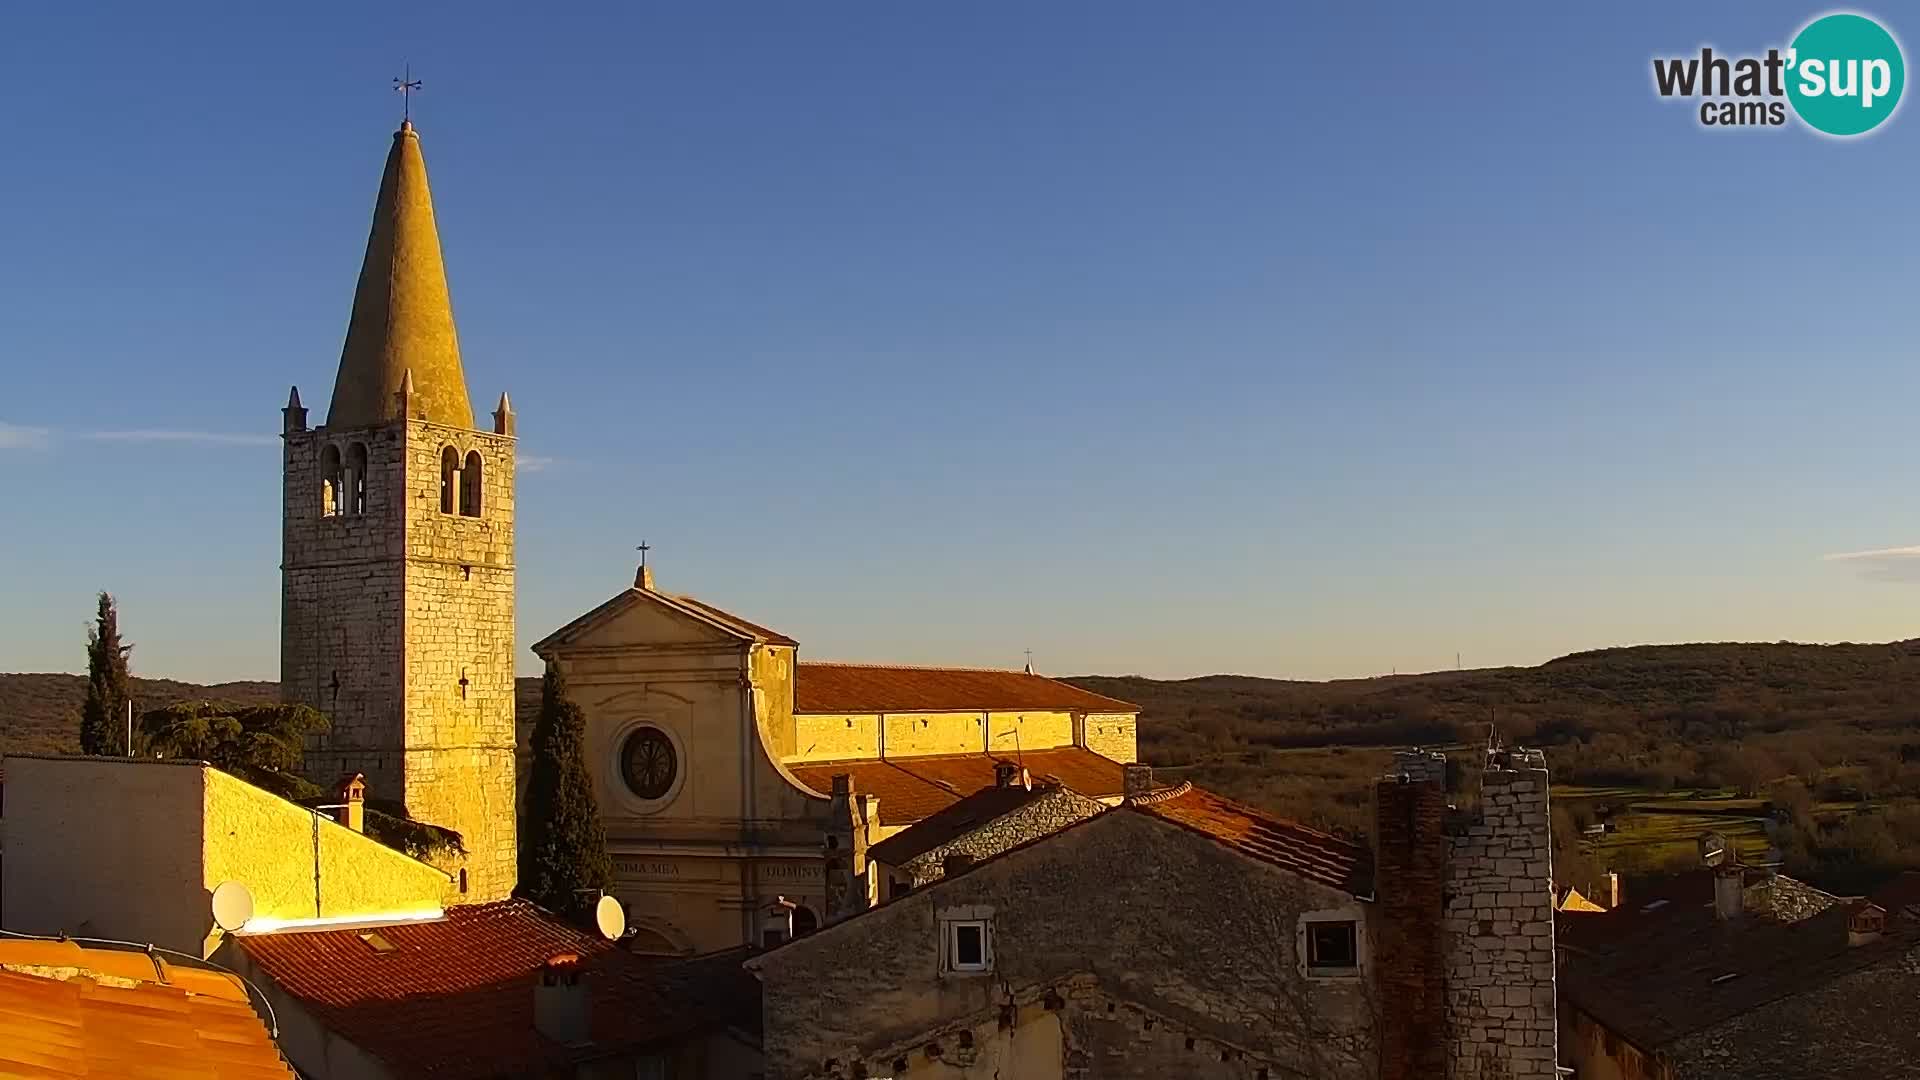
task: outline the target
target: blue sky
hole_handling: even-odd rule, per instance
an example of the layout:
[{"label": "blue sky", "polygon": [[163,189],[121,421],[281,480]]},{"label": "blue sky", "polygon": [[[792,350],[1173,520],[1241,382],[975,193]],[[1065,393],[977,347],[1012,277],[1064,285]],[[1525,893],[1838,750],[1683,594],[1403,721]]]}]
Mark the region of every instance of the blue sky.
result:
[{"label": "blue sky", "polygon": [[542,6],[330,5],[324,12],[148,5],[15,9],[0,40],[0,494],[0,670],[79,670],[94,590],[117,593],[139,674],[204,679],[275,676],[279,585],[279,410],[291,382],[325,408],[396,101],[388,81],[409,60],[476,411],[510,390],[530,458],[519,487],[520,642],[529,643],[629,583],[636,542],[650,540],[662,588],[692,593],[800,638],[803,657],[1017,666],[1030,648],[1041,670],[1178,676],[1223,671],[1310,678],[1539,661],[1577,648],[1682,640],[1887,640],[1918,632],[1920,559],[1826,557],[1920,544],[1913,194],[1919,121],[1908,107],[1878,134],[1842,144],[1796,129],[1713,133],[1651,90],[1651,56],[1778,46],[1820,8],[1762,4],[1322,7],[1103,3]]}]

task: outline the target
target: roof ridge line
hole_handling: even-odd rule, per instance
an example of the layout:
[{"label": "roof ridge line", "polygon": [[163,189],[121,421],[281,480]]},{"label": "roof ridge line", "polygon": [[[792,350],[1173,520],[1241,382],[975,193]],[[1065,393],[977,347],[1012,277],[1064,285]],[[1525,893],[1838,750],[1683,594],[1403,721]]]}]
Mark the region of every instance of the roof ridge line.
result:
[{"label": "roof ridge line", "polygon": [[1194,791],[1194,786],[1190,780],[1183,780],[1180,784],[1173,787],[1124,798],[1125,804],[1131,806],[1149,805],[1174,799]]},{"label": "roof ridge line", "polygon": [[826,666],[892,670],[990,673],[995,674],[1028,675],[1053,681],[1064,681],[1053,677],[1011,668],[977,666],[897,663],[841,660],[810,660],[798,662],[797,667],[822,667]]}]

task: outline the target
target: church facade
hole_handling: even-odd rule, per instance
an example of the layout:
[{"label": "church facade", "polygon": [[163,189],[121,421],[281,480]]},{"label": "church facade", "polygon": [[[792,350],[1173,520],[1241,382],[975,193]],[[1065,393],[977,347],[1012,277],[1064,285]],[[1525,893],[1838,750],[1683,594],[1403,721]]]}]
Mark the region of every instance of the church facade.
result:
[{"label": "church facade", "polygon": [[689,597],[661,591],[644,568],[633,586],[534,645],[536,654],[563,665],[571,694],[588,717],[587,753],[615,867],[616,891],[640,937],[635,946],[662,952],[702,952],[802,933],[880,901],[881,882],[868,872],[866,848],[996,782],[996,766],[1004,762],[1025,770],[1027,782],[1055,783],[1112,805],[1121,799],[1124,763],[1134,760],[1137,707],[1027,672],[800,662],[795,639]]},{"label": "church facade", "polygon": [[418,133],[403,123],[387,158],[336,380],[324,424],[310,427],[296,388],[284,411],[283,579],[281,679],[283,700],[310,705],[331,717],[331,730],[312,739],[303,758],[308,778],[324,786],[353,773],[363,774],[373,800],[399,803],[409,817],[460,832],[466,854],[445,859],[464,902],[485,902],[510,896],[516,880],[514,789],[514,418],[504,393],[488,429],[476,427],[467,391]]}]

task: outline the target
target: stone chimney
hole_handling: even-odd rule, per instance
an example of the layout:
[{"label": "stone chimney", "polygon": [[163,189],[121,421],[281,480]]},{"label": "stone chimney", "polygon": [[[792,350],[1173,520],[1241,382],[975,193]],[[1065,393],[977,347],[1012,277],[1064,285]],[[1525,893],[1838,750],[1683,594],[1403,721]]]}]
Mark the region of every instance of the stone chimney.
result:
[{"label": "stone chimney", "polygon": [[1153,772],[1151,766],[1137,762],[1123,765],[1123,795],[1127,800],[1148,794],[1154,789]]},{"label": "stone chimney", "polygon": [[1014,786],[1019,780],[1021,770],[1019,764],[1002,760],[995,763],[995,787],[1000,788],[1006,788]]},{"label": "stone chimney", "polygon": [[1449,851],[1445,828],[1444,755],[1416,751],[1398,754],[1390,771],[1376,782],[1374,793],[1375,901],[1373,954],[1381,959],[1375,976],[1380,993],[1379,1076],[1384,1080],[1409,1080],[1445,1076],[1448,1070],[1447,1007],[1448,980],[1443,940],[1443,919]]},{"label": "stone chimney", "polygon": [[590,996],[578,954],[568,953],[554,956],[544,964],[535,988],[534,1019],[536,1030],[547,1039],[565,1046],[580,1046],[590,1042]]},{"label": "stone chimney", "polygon": [[836,774],[831,778],[830,797],[824,841],[826,908],[822,919],[830,923],[868,909],[873,902],[867,852],[874,840],[873,831],[879,820],[878,797],[854,793],[850,774]]},{"label": "stone chimney", "polygon": [[1739,919],[1744,913],[1744,869],[1735,862],[1714,867],[1714,913],[1719,920],[1728,921]]},{"label": "stone chimney", "polygon": [[336,822],[357,832],[364,832],[364,804],[366,785],[364,774],[354,773],[341,778],[336,787],[336,802],[341,805],[334,811]]},{"label": "stone chimney", "polygon": [[1621,885],[1620,876],[1617,872],[1609,871],[1607,875],[1607,891],[1606,906],[1610,911],[1619,908],[1623,901],[1623,893]]},{"label": "stone chimney", "polygon": [[1502,747],[1488,752],[1481,778],[1481,801],[1477,819],[1460,824],[1448,838],[1445,918],[1448,1040],[1452,1060],[1480,1062],[1479,1071],[1517,1080],[1556,1080],[1557,1016],[1551,857],[1549,775],[1542,751]]}]

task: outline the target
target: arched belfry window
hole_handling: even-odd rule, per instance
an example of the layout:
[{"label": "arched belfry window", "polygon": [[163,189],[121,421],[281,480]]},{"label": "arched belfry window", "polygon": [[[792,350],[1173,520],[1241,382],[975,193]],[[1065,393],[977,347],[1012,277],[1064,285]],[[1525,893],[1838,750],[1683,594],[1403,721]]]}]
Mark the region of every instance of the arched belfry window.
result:
[{"label": "arched belfry window", "polygon": [[462,516],[479,517],[482,512],[482,489],[483,469],[481,456],[475,451],[470,451],[466,456],[464,468],[460,470],[460,512]]},{"label": "arched belfry window", "polygon": [[454,512],[456,494],[459,484],[459,454],[455,448],[449,446],[444,448],[441,456],[440,505],[440,512],[450,514]]},{"label": "arched belfry window", "polygon": [[350,446],[347,456],[344,485],[346,500],[346,512],[357,515],[366,513],[368,490],[367,492],[368,451],[365,444],[357,442]]},{"label": "arched belfry window", "polygon": [[341,456],[337,447],[328,444],[322,451],[320,459],[321,489],[321,516],[334,516],[344,511],[342,464]]}]

